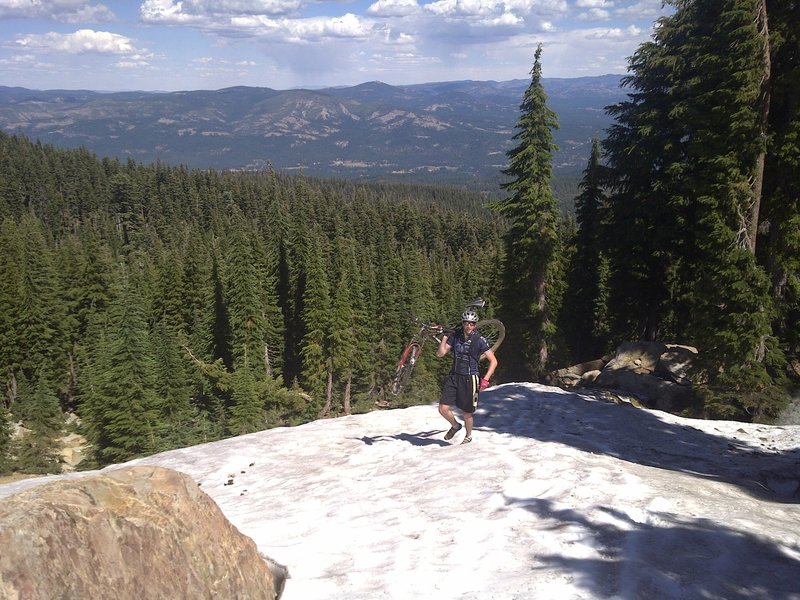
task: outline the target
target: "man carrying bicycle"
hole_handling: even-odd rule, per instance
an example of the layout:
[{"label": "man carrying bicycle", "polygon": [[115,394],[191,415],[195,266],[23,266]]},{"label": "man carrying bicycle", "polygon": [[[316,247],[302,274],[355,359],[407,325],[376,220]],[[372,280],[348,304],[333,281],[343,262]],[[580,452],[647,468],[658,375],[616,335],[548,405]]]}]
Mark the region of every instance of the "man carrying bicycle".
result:
[{"label": "man carrying bicycle", "polygon": [[[462,328],[442,336],[436,355],[443,358],[449,351],[453,352],[453,366],[443,385],[439,405],[439,412],[452,426],[443,438],[449,441],[462,427],[453,414],[452,406],[457,406],[462,412],[467,434],[461,444],[471,443],[474,415],[478,401],[478,392],[489,386],[489,381],[497,366],[497,360],[488,343],[476,330],[476,325],[479,319],[477,313],[468,309],[462,315]],[[483,356],[490,362],[484,377],[480,378],[479,359]]]}]

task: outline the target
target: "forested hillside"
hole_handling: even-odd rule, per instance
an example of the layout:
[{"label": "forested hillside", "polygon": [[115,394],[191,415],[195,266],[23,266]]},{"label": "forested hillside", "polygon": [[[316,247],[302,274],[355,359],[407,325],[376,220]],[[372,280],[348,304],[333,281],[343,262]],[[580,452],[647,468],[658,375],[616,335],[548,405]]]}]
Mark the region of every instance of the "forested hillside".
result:
[{"label": "forested hillside", "polygon": [[[451,323],[467,299],[481,294],[508,327],[496,380],[543,381],[552,369],[610,353],[623,341],[638,340],[693,345],[699,353],[681,384],[691,383],[692,397],[680,410],[691,416],[773,422],[800,383],[800,79],[799,1],[724,0],[717,6],[695,0],[668,1],[675,9],[631,58],[625,100],[608,107],[615,124],[593,142],[572,215],[564,215],[551,184],[558,114],[550,108],[542,79],[542,47],[537,50],[503,175],[505,196],[485,210],[484,197],[445,187],[370,185],[287,177],[271,170],[235,173],[100,159],[85,150],[59,150],[22,138],[0,135],[0,338],[5,411],[32,431],[10,451],[9,420],[0,414],[0,468],[54,469],[53,441],[64,409],[79,414],[101,464],[165,449],[371,407],[381,399],[410,326],[409,313]],[[405,403],[435,401],[442,372],[450,366],[427,352],[415,370]]]},{"label": "forested hillside", "polygon": [[[501,221],[481,207],[481,197],[445,188],[366,185],[285,177],[269,170],[259,174],[228,173],[102,160],[84,150],[61,150],[0,133],[0,215],[0,312],[4,398],[2,409],[33,431],[18,459],[27,471],[53,468],[52,438],[62,425],[60,409],[78,413],[102,464],[170,448],[371,407],[382,397],[409,329],[408,312],[452,323],[469,297],[491,295],[500,260]],[[449,367],[430,353],[422,359],[404,402],[430,401],[439,389],[434,370]],[[0,443],[8,447],[7,431]]]}]

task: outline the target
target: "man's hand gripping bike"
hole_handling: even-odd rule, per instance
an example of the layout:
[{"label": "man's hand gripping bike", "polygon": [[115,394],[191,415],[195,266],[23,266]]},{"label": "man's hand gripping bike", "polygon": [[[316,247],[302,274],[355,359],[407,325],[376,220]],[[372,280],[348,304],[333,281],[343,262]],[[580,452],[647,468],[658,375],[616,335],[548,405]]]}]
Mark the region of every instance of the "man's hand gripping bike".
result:
[{"label": "man's hand gripping bike", "polygon": [[[451,335],[461,324],[450,327],[445,327],[436,323],[423,321],[416,317],[412,317],[413,323],[418,327],[418,331],[414,334],[402,353],[392,382],[391,391],[394,396],[402,393],[409,382],[413,368],[419,358],[426,341],[431,337],[439,343],[444,332]],[[494,319],[484,319],[477,322],[476,329],[487,341],[492,352],[498,349],[505,337],[505,326],[501,321]],[[476,310],[485,306],[485,301],[479,298],[464,306],[466,310]],[[483,355],[479,358],[483,359]]]}]

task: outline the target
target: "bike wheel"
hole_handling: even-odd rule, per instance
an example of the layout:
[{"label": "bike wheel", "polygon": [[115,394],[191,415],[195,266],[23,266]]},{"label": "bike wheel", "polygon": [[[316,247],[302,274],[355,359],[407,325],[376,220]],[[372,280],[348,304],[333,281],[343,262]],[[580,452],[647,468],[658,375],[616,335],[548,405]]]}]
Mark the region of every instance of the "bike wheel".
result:
[{"label": "bike wheel", "polygon": [[505,337],[505,327],[503,323],[496,319],[486,319],[478,321],[476,328],[480,334],[480,335],[484,337],[488,343],[492,352],[495,352],[501,345]]},{"label": "bike wheel", "polygon": [[391,393],[396,396],[403,392],[410,379],[413,368],[416,361],[419,350],[419,347],[413,347],[406,359],[399,364],[392,382],[391,389]]}]

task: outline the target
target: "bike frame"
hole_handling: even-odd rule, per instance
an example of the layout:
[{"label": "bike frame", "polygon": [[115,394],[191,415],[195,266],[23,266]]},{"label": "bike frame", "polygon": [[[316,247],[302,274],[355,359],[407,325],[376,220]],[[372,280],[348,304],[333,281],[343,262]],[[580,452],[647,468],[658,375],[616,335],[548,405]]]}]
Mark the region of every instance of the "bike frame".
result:
[{"label": "bike frame", "polygon": [[414,334],[402,353],[394,376],[391,390],[394,395],[399,395],[405,387],[411,374],[411,372],[421,353],[427,339],[432,338],[439,342],[440,340],[437,336],[442,334],[444,329],[440,324],[424,322],[415,317],[413,322],[419,326],[418,331]]},{"label": "bike frame", "polygon": [[[436,323],[425,322],[414,316],[413,321],[420,329],[413,335],[402,353],[392,381],[391,391],[393,395],[398,395],[403,392],[409,380],[414,367],[428,338],[434,338],[438,344],[441,340],[438,336],[442,335],[446,328]],[[465,306],[465,310],[477,310],[485,307],[485,301],[481,298],[477,298]],[[487,323],[490,321],[480,321],[479,323]],[[500,325],[499,321],[491,321]],[[457,326],[448,329],[457,328]]]}]

